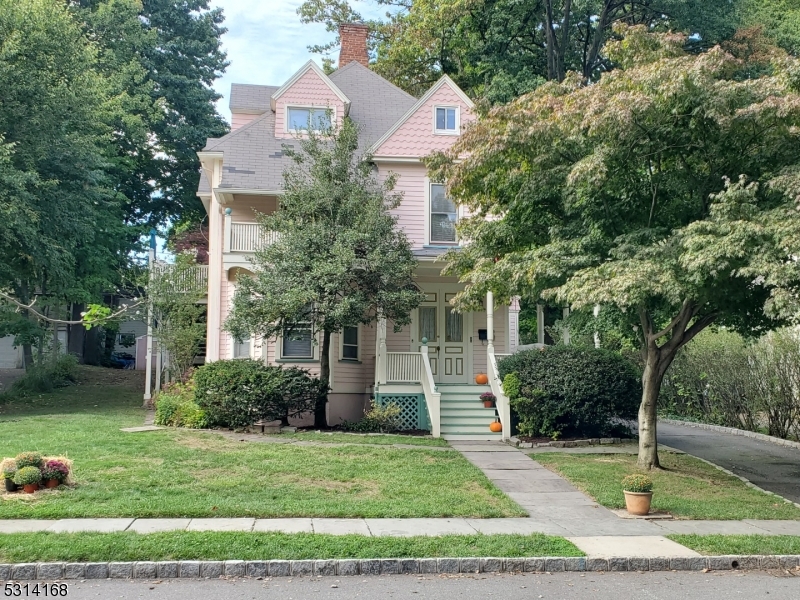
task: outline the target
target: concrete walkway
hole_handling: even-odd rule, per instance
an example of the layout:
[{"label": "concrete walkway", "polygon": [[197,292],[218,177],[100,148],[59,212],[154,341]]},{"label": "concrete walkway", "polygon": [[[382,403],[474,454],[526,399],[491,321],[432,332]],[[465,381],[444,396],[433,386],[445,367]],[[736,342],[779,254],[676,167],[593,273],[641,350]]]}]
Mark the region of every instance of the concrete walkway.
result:
[{"label": "concrete walkway", "polygon": [[796,449],[777,445],[742,436],[738,436],[687,426],[676,425],[658,422],[658,438],[660,442],[711,462],[747,479],[759,487],[775,493],[800,504],[800,452]]}]

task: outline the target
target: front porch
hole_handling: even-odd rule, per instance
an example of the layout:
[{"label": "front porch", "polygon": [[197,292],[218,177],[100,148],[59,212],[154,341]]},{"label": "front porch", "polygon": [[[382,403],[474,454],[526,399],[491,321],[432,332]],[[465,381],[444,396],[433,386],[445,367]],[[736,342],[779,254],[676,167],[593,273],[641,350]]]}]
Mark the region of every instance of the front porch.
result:
[{"label": "front porch", "polygon": [[[412,315],[412,324],[399,332],[387,331],[387,321],[379,320],[377,328],[374,395],[376,404],[383,405],[391,401],[401,407],[403,427],[410,429],[430,429],[433,436],[453,440],[504,440],[510,436],[510,408],[508,399],[503,393],[497,370],[497,358],[510,354],[516,347],[516,307],[495,307],[492,293],[487,294],[485,312],[461,313],[454,310],[450,302],[462,286],[454,282],[446,283],[440,278],[427,281],[420,277],[419,286],[426,295],[425,301]],[[492,392],[497,399],[495,408],[484,408],[478,397],[484,392]],[[474,382],[477,374],[487,374],[488,383],[480,386]],[[498,420],[502,426],[501,432],[490,432],[489,425]]]}]

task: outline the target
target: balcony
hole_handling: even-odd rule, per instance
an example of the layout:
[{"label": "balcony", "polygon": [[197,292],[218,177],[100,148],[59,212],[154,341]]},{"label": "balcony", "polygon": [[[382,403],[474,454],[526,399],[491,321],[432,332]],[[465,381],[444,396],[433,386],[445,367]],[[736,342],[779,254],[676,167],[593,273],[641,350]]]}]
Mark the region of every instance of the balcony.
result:
[{"label": "balcony", "polygon": [[162,262],[159,262],[153,265],[153,270],[156,276],[162,275],[166,275],[174,279],[173,283],[178,291],[203,290],[207,290],[209,269],[208,265],[195,265],[187,268],[183,268],[175,275],[176,265]]},{"label": "balcony", "polygon": [[252,253],[275,241],[278,234],[275,232],[264,232],[260,225],[255,223],[226,221],[225,242],[225,253]]}]

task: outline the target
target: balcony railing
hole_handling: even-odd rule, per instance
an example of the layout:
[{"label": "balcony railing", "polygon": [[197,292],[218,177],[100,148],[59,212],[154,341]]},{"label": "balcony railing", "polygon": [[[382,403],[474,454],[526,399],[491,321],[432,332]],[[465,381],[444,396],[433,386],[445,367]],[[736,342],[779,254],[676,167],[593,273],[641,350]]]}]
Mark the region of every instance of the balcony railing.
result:
[{"label": "balcony railing", "polygon": [[226,250],[230,252],[254,252],[275,241],[278,234],[275,232],[264,232],[263,228],[257,223],[235,222],[231,222],[228,232],[229,236],[229,246]]},{"label": "balcony railing", "polygon": [[[209,269],[208,265],[195,265],[190,267],[181,269],[178,273],[174,274],[174,281],[172,282],[179,291],[196,290],[207,290]],[[156,263],[153,268],[156,275],[168,274],[176,269],[175,264],[161,263]]]}]

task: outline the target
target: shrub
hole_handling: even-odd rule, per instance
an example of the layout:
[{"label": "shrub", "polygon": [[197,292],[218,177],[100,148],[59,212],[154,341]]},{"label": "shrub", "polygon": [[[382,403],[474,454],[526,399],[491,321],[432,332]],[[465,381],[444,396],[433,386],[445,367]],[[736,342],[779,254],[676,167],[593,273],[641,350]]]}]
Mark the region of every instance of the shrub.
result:
[{"label": "shrub", "polygon": [[16,460],[8,458],[3,460],[0,464],[0,470],[2,473],[2,479],[13,479],[18,469],[17,470]]},{"label": "shrub", "polygon": [[519,419],[519,432],[523,435],[557,437],[561,435],[579,435],[594,437],[606,435],[619,428],[616,420],[632,419],[636,416],[642,393],[640,378],[632,364],[617,354],[609,351],[568,346],[558,346],[549,348],[523,351],[501,360],[498,365],[504,388]]},{"label": "shrub", "polygon": [[40,483],[42,479],[42,473],[39,468],[32,466],[27,466],[19,469],[14,477],[14,483],[18,485],[27,485]]},{"label": "shrub", "polygon": [[396,403],[388,402],[385,406],[375,405],[365,413],[364,417],[360,421],[353,423],[344,422],[343,426],[346,430],[365,433],[393,433],[398,431],[400,427],[400,419],[401,409]]},{"label": "shrub", "polygon": [[37,394],[50,392],[56,388],[68,386],[76,381],[78,362],[74,356],[67,354],[63,354],[55,357],[51,357],[30,367],[21,378],[17,379],[12,385],[9,394],[18,397],[25,397]]},{"label": "shrub", "polygon": [[318,402],[323,401],[327,392],[326,386],[303,369],[266,366],[262,362],[246,359],[214,361],[197,369],[194,376],[196,403],[206,413],[209,425],[236,428],[245,427],[259,421],[279,420],[288,425],[288,418],[313,411]]},{"label": "shrub", "polygon": [[623,490],[625,491],[637,493],[645,493],[653,491],[653,482],[649,477],[643,474],[632,474],[623,478],[622,483]]},{"label": "shrub", "polygon": [[41,470],[42,475],[42,479],[57,479],[60,483],[64,483],[67,479],[69,475],[69,467],[64,462],[57,460],[49,460],[45,462],[44,466]]},{"label": "shrub", "polygon": [[164,426],[183,427],[197,429],[207,427],[207,417],[205,411],[199,407],[195,400],[195,387],[192,379],[185,384],[174,384],[158,394],[155,400],[156,411],[155,416],[155,424]]},{"label": "shrub", "polygon": [[43,466],[43,458],[41,453],[37,452],[24,452],[17,455],[15,459],[16,465],[19,470],[29,466],[33,466],[39,469]]}]

